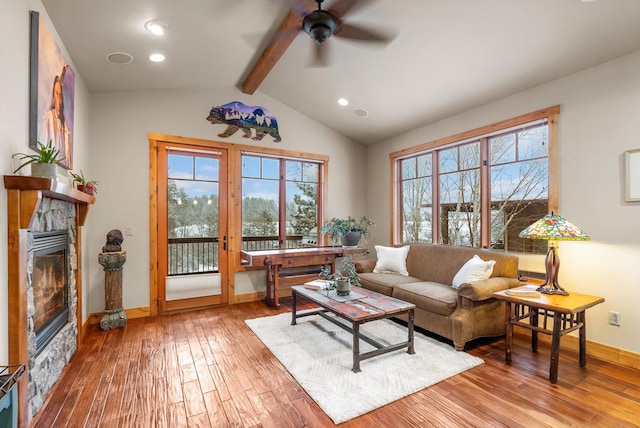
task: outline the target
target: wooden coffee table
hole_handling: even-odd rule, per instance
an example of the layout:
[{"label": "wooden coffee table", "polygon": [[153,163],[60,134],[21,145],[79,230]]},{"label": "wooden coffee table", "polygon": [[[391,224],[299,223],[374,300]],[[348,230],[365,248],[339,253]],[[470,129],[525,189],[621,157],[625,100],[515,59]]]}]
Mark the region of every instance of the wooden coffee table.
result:
[{"label": "wooden coffee table", "polygon": [[[360,361],[407,347],[407,353],[414,354],[414,313],[415,305],[401,300],[359,287],[352,287],[352,292],[363,297],[346,301],[339,297],[328,297],[325,292],[309,289],[302,285],[292,286],[292,325],[296,325],[298,318],[314,315],[318,315],[349,332],[353,334],[353,372],[360,372]],[[360,332],[360,326],[365,323],[377,320],[389,318],[407,314],[407,341],[386,346]],[[319,308],[301,311],[297,311],[297,300],[298,296],[308,300],[319,306]],[[374,346],[375,350],[360,354],[360,339]],[[339,321],[336,317],[346,320],[351,326]],[[336,316],[327,315],[329,312]]]}]

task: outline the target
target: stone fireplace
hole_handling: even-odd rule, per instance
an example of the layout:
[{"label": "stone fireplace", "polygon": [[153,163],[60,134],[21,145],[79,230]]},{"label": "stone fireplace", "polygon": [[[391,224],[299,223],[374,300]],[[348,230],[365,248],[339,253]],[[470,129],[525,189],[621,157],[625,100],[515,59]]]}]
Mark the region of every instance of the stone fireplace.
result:
[{"label": "stone fireplace", "polygon": [[18,399],[18,426],[27,426],[39,410],[84,336],[82,324],[82,275],[81,270],[82,253],[76,250],[81,248],[81,227],[85,222],[90,204],[95,203],[95,198],[56,180],[36,177],[14,176],[4,176],[4,183],[7,190],[8,248],[8,304],[10,309],[8,318],[9,365],[22,365],[27,369],[17,385]]},{"label": "stone fireplace", "polygon": [[75,272],[77,267],[75,246],[76,228],[76,219],[75,204],[69,202],[43,197],[31,227],[27,234],[27,289],[28,383],[29,419],[33,418],[42,406],[48,394],[77,348],[78,322],[76,316],[77,295],[75,284]]}]

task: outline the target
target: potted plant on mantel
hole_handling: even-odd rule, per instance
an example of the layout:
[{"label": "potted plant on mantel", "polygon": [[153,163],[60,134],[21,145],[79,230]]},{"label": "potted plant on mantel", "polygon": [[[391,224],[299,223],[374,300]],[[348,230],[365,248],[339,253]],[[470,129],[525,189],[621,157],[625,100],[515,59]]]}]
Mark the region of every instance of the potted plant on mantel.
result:
[{"label": "potted plant on mantel", "polygon": [[25,161],[13,173],[17,172],[27,165],[31,165],[31,175],[35,177],[41,177],[53,179],[57,179],[57,163],[65,159],[65,157],[60,157],[60,152],[53,144],[52,140],[51,140],[45,145],[38,141],[36,142],[37,146],[36,150],[38,153],[34,154],[16,153],[11,157],[21,156],[18,160]]},{"label": "potted plant on mantel", "polygon": [[80,174],[78,174],[71,172],[70,173],[76,186],[78,190],[91,195],[97,194],[97,187],[98,181],[94,180],[87,180],[84,176],[82,170],[80,170]]},{"label": "potted plant on mantel", "polygon": [[346,219],[341,219],[334,217],[325,224],[322,228],[322,232],[327,234],[330,239],[335,242],[340,241],[344,247],[350,248],[357,247],[361,237],[367,238],[370,234],[369,227],[376,225],[371,219],[364,216],[359,219],[357,219],[350,216]]}]

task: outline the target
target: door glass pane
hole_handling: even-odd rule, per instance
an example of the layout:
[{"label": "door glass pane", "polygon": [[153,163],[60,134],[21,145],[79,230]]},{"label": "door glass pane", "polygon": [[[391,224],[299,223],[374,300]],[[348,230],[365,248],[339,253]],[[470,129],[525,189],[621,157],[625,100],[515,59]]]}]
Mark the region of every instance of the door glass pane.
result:
[{"label": "door glass pane", "polygon": [[168,212],[168,275],[181,275],[199,273],[218,273],[219,183],[218,179],[219,159],[211,157],[170,154],[168,156],[168,190],[167,194]]}]

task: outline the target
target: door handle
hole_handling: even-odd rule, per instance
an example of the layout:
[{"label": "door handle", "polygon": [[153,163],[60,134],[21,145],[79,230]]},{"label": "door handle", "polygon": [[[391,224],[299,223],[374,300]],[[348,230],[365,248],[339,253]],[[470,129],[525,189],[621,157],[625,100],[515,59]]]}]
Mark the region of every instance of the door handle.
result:
[{"label": "door handle", "polygon": [[223,250],[226,251],[227,249],[227,236],[223,236]]}]

